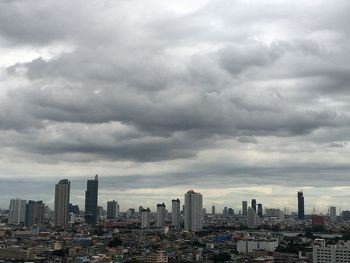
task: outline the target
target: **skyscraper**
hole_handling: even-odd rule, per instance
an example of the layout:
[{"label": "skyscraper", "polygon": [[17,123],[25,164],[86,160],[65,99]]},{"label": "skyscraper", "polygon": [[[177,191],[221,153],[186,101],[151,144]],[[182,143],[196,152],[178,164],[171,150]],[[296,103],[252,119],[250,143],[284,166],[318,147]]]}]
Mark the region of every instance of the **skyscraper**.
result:
[{"label": "skyscraper", "polygon": [[261,203],[260,202],[257,206],[257,210],[258,210],[257,214],[261,219],[263,216],[263,208]]},{"label": "skyscraper", "polygon": [[247,210],[248,206],[247,205],[247,201],[242,201],[242,214],[243,216],[247,216]]},{"label": "skyscraper", "polygon": [[70,187],[70,183],[68,179],[64,179],[59,181],[59,183],[55,185],[55,194],[54,215],[54,223],[56,226],[60,226],[65,227],[68,223],[69,209]]},{"label": "skyscraper", "polygon": [[300,220],[304,220],[305,216],[304,211],[304,198],[303,193],[304,192],[300,191],[297,193],[298,203],[298,219]]},{"label": "skyscraper", "polygon": [[201,231],[202,229],[202,209],[203,204],[202,195],[199,193],[194,192],[192,189],[185,194],[185,230],[192,231]]},{"label": "skyscraper", "polygon": [[336,219],[336,207],[332,206],[330,208],[330,219],[333,223]]},{"label": "skyscraper", "polygon": [[254,211],[255,210],[249,207],[247,211],[247,227],[250,229],[256,228],[257,224],[256,212]]},{"label": "skyscraper", "polygon": [[178,228],[180,228],[180,201],[179,199],[175,199],[173,200],[172,201],[172,226]]},{"label": "skyscraper", "polygon": [[215,206],[213,204],[212,209],[212,215],[215,215]]},{"label": "skyscraper", "polygon": [[252,199],[251,202],[251,207],[256,213],[256,199]]},{"label": "skyscraper", "polygon": [[41,225],[44,223],[44,218],[45,204],[41,201],[34,201],[30,200],[26,205],[25,210],[25,224],[26,226]]},{"label": "skyscraper", "polygon": [[148,208],[146,209],[142,209],[141,212],[141,227],[144,229],[150,228],[150,221],[149,217],[150,213],[150,209]]},{"label": "skyscraper", "polygon": [[160,228],[165,226],[165,216],[166,212],[165,209],[166,207],[164,203],[160,204],[157,204],[157,215],[156,226]]},{"label": "skyscraper", "polygon": [[20,225],[20,224],[24,224],[25,220],[25,210],[26,200],[16,199],[12,199],[11,201],[10,199],[9,214],[9,224]]},{"label": "skyscraper", "polygon": [[93,180],[88,180],[87,183],[87,189],[85,193],[85,220],[87,224],[91,224],[92,225],[96,224],[97,218],[98,195],[98,176],[97,174]]},{"label": "skyscraper", "polygon": [[118,201],[117,203],[114,199],[113,201],[108,201],[107,204],[107,219],[113,219],[117,218],[117,217],[119,213],[119,206]]}]

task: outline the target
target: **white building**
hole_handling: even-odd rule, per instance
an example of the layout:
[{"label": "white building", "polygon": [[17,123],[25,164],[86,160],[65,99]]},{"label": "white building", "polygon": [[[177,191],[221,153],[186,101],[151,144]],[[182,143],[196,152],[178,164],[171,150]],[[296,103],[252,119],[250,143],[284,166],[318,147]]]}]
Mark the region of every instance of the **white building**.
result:
[{"label": "white building", "polygon": [[178,228],[180,228],[180,221],[181,217],[180,208],[180,201],[179,199],[176,199],[172,200],[172,226]]},{"label": "white building", "polygon": [[166,211],[166,207],[164,203],[160,204],[157,204],[157,214],[156,223],[156,227],[161,228],[165,226]]},{"label": "white building", "polygon": [[9,214],[9,224],[20,225],[20,224],[24,224],[25,220],[25,212],[26,200],[16,199],[12,199],[11,201],[10,199]]},{"label": "white building", "polygon": [[257,224],[257,216],[255,210],[250,207],[249,206],[247,213],[247,227],[251,229],[252,229],[256,228]]},{"label": "white building", "polygon": [[271,252],[274,252],[275,250],[278,246],[278,241],[274,239],[244,239],[237,242],[237,251],[242,254],[246,254],[251,253],[255,250],[263,250]]},{"label": "white building", "polygon": [[202,229],[202,216],[203,202],[202,195],[191,190],[192,191],[188,191],[185,195],[185,230],[192,231],[201,231]]},{"label": "white building", "polygon": [[324,239],[317,239],[314,241],[313,250],[313,263],[341,263],[350,262],[350,243],[349,241],[344,243],[339,243],[335,245],[326,246],[325,241]]},{"label": "white building", "polygon": [[146,209],[142,209],[141,212],[141,226],[143,229],[147,229],[150,228],[150,209],[148,208]]}]

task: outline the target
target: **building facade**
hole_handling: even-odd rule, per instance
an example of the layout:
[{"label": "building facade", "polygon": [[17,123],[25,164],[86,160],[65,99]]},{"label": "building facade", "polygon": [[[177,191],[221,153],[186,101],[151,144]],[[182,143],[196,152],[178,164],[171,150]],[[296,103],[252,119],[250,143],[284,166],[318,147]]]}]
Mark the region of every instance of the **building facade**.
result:
[{"label": "building facade", "polygon": [[202,229],[202,218],[203,200],[202,195],[191,190],[192,191],[188,191],[185,195],[185,230],[190,231],[201,231]]},{"label": "building facade", "polygon": [[10,199],[9,212],[9,221],[8,219],[9,224],[17,225],[24,224],[25,222],[25,212],[26,200],[16,199],[12,199],[11,201]]},{"label": "building facade", "polygon": [[69,214],[69,210],[70,188],[70,183],[68,179],[64,179],[59,181],[59,183],[55,185],[55,193],[54,214],[54,223],[56,226],[60,226],[64,227],[64,226],[68,225]]},{"label": "building facade", "polygon": [[97,218],[98,195],[98,176],[97,174],[93,180],[88,180],[87,183],[87,188],[85,194],[85,222],[88,224],[92,225],[96,224]]},{"label": "building facade", "polygon": [[178,228],[180,228],[181,213],[180,212],[180,201],[179,199],[175,199],[173,200],[172,201],[172,226]]}]

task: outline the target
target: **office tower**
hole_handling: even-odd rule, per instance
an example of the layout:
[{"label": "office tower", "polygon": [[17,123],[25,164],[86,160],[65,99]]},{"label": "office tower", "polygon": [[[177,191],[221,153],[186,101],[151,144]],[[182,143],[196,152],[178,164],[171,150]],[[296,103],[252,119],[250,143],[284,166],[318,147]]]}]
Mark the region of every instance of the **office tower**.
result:
[{"label": "office tower", "polygon": [[65,227],[68,223],[69,209],[70,187],[70,183],[68,179],[64,179],[59,181],[59,183],[55,185],[55,193],[54,214],[54,223],[56,226],[60,226]]},{"label": "office tower", "polygon": [[139,205],[138,213],[141,214],[141,211],[144,209],[142,205],[140,207]]},{"label": "office tower", "polygon": [[104,217],[105,216],[105,212],[102,206],[97,206],[97,218],[99,219]]},{"label": "office tower", "polygon": [[215,215],[215,206],[213,204],[212,209],[212,215]]},{"label": "office tower", "polygon": [[172,226],[178,228],[180,228],[180,201],[179,199],[175,199],[173,200],[172,201]]},{"label": "office tower", "polygon": [[242,201],[242,214],[243,216],[247,216],[247,210],[248,206],[247,205],[247,201]]},{"label": "office tower", "polygon": [[232,208],[228,208],[228,213],[227,211],[228,215],[229,216],[234,216],[234,209]]},{"label": "office tower", "polygon": [[96,224],[97,218],[98,195],[98,176],[97,174],[93,180],[88,180],[87,183],[87,189],[85,193],[85,220],[87,224],[91,224],[92,225]]},{"label": "office tower", "polygon": [[203,218],[206,217],[207,214],[206,209],[207,208],[203,208],[202,211],[202,216]]},{"label": "office tower", "polygon": [[8,219],[9,224],[20,225],[20,224],[24,224],[25,220],[25,210],[26,200],[16,199],[12,199],[11,201],[10,199],[9,214],[9,221]]},{"label": "office tower", "polygon": [[114,199],[113,201],[108,201],[107,204],[107,219],[113,219],[117,218],[119,211],[119,206],[118,201],[117,203]]},{"label": "office tower", "polygon": [[223,211],[223,215],[226,216],[228,215],[228,208],[226,207],[224,207]]},{"label": "office tower", "polygon": [[157,204],[157,214],[156,227],[160,228],[165,226],[165,217],[166,213],[165,209],[166,207],[164,203],[160,204]]},{"label": "office tower", "polygon": [[45,208],[45,204],[41,201],[34,201],[30,200],[26,205],[25,210],[25,225],[27,226],[40,225],[44,224],[44,218]]},{"label": "office tower", "polygon": [[331,206],[329,210],[329,213],[330,219],[332,222],[336,221],[336,207],[332,206]]},{"label": "office tower", "polygon": [[256,199],[252,199],[251,202],[251,207],[256,213]]},{"label": "office tower", "polygon": [[202,229],[202,213],[203,203],[202,196],[200,193],[196,193],[192,189],[185,194],[185,230],[192,231],[201,231]]},{"label": "office tower", "polygon": [[247,227],[250,229],[256,228],[257,224],[256,212],[254,211],[255,210],[249,207],[247,211]]},{"label": "office tower", "polygon": [[305,217],[304,212],[304,198],[303,193],[304,192],[300,191],[297,193],[298,203],[298,219],[300,220],[304,220]]},{"label": "office tower", "polygon": [[78,205],[74,205],[71,203],[69,203],[69,213],[71,213],[77,215],[80,213],[80,210]]},{"label": "office tower", "polygon": [[141,226],[143,229],[147,229],[150,228],[150,209],[148,208],[146,209],[142,209],[141,212]]},{"label": "office tower", "polygon": [[261,219],[263,216],[263,208],[261,203],[260,202],[257,206],[257,214]]}]

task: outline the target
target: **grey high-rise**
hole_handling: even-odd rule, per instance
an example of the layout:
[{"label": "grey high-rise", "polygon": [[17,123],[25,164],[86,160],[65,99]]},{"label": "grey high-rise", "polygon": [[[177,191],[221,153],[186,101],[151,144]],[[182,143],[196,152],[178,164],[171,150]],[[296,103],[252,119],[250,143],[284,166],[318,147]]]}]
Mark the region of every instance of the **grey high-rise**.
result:
[{"label": "grey high-rise", "polygon": [[172,200],[172,226],[177,227],[175,228],[180,228],[180,201],[179,199],[176,199]]},{"label": "grey high-rise", "polygon": [[251,202],[251,207],[256,213],[256,199],[252,199]]},{"label": "grey high-rise", "polygon": [[156,227],[160,228],[165,226],[166,209],[166,205],[163,203],[161,204],[157,204],[157,214],[156,223]]},{"label": "grey high-rise", "polygon": [[41,201],[35,201],[29,200],[27,204],[26,203],[25,214],[25,225],[27,226],[42,225],[44,222],[44,216],[45,204]]},{"label": "grey high-rise", "polygon": [[113,219],[117,218],[117,217],[119,213],[119,206],[118,201],[117,203],[114,199],[113,201],[108,201],[107,204],[107,219]]},{"label": "grey high-rise", "polygon": [[68,225],[69,206],[70,192],[70,183],[68,179],[64,179],[59,181],[59,183],[55,185],[55,194],[54,215],[54,223],[56,226],[60,226],[64,227],[64,226]]},{"label": "grey high-rise", "polygon": [[247,216],[247,212],[248,206],[247,205],[247,201],[242,201],[242,214],[243,216]]},{"label": "grey high-rise", "polygon": [[263,208],[261,203],[260,202],[257,206],[257,214],[261,219],[263,216]]},{"label": "grey high-rise", "polygon": [[189,190],[185,195],[185,230],[190,231],[201,231],[202,229],[202,217],[203,199],[201,194],[197,193],[192,190]]},{"label": "grey high-rise", "polygon": [[88,180],[87,183],[87,189],[85,193],[85,222],[88,224],[92,225],[96,224],[97,218],[98,195],[98,176],[97,174],[93,180]]},{"label": "grey high-rise", "polygon": [[10,199],[9,214],[9,224],[19,225],[24,223],[25,221],[25,210],[26,200],[16,199],[12,199],[11,201]]},{"label": "grey high-rise", "polygon": [[299,191],[297,195],[298,201],[298,219],[300,220],[304,220],[305,216],[304,211],[304,199],[303,192],[301,191]]}]

